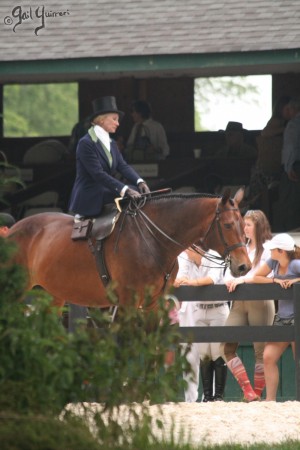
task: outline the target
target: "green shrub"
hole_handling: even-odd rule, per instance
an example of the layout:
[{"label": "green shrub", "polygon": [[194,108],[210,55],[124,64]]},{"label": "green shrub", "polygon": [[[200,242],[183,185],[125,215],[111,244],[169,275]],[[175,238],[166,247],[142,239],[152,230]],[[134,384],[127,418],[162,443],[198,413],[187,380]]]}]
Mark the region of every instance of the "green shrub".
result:
[{"label": "green shrub", "polygon": [[99,443],[91,433],[86,425],[83,421],[73,417],[64,422],[56,418],[47,416],[25,415],[18,416],[1,412],[0,417],[0,430],[1,450],[81,450],[85,449],[94,450],[100,450]]},{"label": "green shrub", "polygon": [[9,405],[16,412],[34,411],[40,413],[60,410],[69,401],[96,401],[105,402],[107,406],[114,406],[123,403],[148,399],[155,403],[178,398],[178,391],[183,387],[178,378],[178,384],[171,383],[175,375],[181,371],[182,358],[178,357],[174,366],[167,371],[163,370],[164,357],[167,347],[178,343],[179,335],[165,324],[150,333],[145,332],[148,318],[139,310],[129,307],[119,311],[117,322],[108,326],[109,320],[108,316],[97,311],[93,314],[99,328],[88,329],[83,326],[77,328],[76,333],[70,334],[65,330],[55,310],[49,307],[49,298],[41,292],[36,294],[30,306],[19,302],[1,300],[0,307],[0,407],[6,409]]},{"label": "green shrub", "polygon": [[[108,448],[114,448],[118,444],[127,445],[135,439],[151,439],[151,421],[147,413],[147,401],[151,403],[159,403],[176,400],[183,390],[182,367],[186,367],[186,359],[179,351],[174,365],[167,370],[163,369],[166,350],[172,346],[178,347],[180,337],[175,327],[170,327],[167,310],[162,299],[157,313],[147,314],[130,305],[125,308],[119,308],[116,322],[111,324],[109,315],[98,310],[92,312],[93,320],[98,324],[98,328],[87,328],[85,324],[79,324],[74,333],[67,332],[57,311],[50,307],[51,298],[41,290],[31,291],[31,305],[19,301],[23,292],[26,280],[23,269],[9,262],[13,247],[1,238],[0,245],[1,262],[0,273],[0,409],[4,415],[2,421],[1,441],[4,431],[3,422],[12,430],[21,422],[25,433],[39,434],[38,424],[47,422],[50,428],[60,426],[57,417],[68,403],[97,402],[101,404],[106,415],[106,422],[99,413],[95,418],[98,441]],[[113,412],[123,404],[129,405],[130,418],[126,434]],[[62,416],[66,424],[74,425],[74,418],[70,412]],[[138,415],[131,405],[135,402],[141,402],[142,408]],[[160,326],[153,328],[151,332],[147,332],[149,323],[159,322]],[[112,303],[116,302],[113,290],[109,293]],[[27,416],[30,420],[24,425],[23,420]],[[82,425],[85,433],[87,427]]]}]

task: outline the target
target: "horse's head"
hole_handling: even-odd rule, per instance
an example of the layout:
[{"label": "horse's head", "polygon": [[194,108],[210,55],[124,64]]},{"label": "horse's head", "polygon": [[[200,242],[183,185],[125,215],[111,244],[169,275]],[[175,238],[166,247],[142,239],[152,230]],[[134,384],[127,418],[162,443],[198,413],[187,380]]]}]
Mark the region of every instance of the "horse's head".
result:
[{"label": "horse's head", "polygon": [[243,198],[244,193],[244,189],[242,188],[237,191],[233,200],[230,195],[230,189],[226,190],[217,205],[214,218],[202,242],[207,248],[211,248],[217,251],[224,259],[230,267],[231,272],[233,276],[240,276],[246,274],[251,268],[251,264],[246,250],[244,230],[243,220],[238,206]]}]

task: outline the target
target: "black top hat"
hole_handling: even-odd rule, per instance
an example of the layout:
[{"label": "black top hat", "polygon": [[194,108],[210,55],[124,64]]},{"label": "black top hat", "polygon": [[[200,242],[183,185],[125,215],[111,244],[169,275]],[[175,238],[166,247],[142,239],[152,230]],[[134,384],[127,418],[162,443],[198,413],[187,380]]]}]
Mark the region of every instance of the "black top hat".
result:
[{"label": "black top hat", "polygon": [[226,131],[244,131],[242,123],[238,122],[231,121],[227,124],[225,132]]},{"label": "black top hat", "polygon": [[11,226],[15,224],[15,219],[10,214],[6,213],[0,213],[0,227],[6,227],[10,228]]},{"label": "black top hat", "polygon": [[121,119],[124,115],[124,112],[118,110],[116,103],[116,100],[114,96],[105,96],[94,100],[92,103],[93,109],[93,113],[90,117],[91,122],[96,116],[108,113],[118,113]]}]

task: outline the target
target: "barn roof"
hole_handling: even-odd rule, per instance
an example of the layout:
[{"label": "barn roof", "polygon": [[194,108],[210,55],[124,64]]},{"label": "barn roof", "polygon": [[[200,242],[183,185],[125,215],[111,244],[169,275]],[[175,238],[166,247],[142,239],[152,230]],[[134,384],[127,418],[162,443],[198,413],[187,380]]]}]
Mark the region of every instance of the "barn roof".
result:
[{"label": "barn roof", "polygon": [[0,75],[4,76],[22,71],[25,75],[38,66],[40,71],[55,72],[59,66],[61,74],[75,71],[101,73],[125,73],[150,71],[177,72],[181,73],[196,66],[204,72],[214,66],[219,67],[243,65],[246,61],[251,66],[251,61],[260,64],[262,68],[276,63],[279,71],[284,70],[291,64],[299,64],[300,20],[300,0],[218,0],[214,2],[210,0],[96,0],[92,2],[85,0],[68,0],[64,2],[53,0],[49,2],[1,0],[0,7],[1,24],[0,29]]}]

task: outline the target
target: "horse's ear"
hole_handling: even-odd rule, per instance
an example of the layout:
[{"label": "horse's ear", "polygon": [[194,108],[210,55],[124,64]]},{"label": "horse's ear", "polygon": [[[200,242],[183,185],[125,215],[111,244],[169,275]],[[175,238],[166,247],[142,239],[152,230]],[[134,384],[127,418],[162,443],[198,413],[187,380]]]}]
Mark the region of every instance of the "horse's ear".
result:
[{"label": "horse's ear", "polygon": [[231,191],[230,188],[226,188],[223,193],[222,196],[222,200],[221,200],[224,205],[225,205],[226,201],[227,202],[231,195]]},{"label": "horse's ear", "polygon": [[237,203],[238,205],[241,202],[244,196],[244,194],[245,188],[243,187],[239,189],[236,193],[234,197],[234,199]]}]

